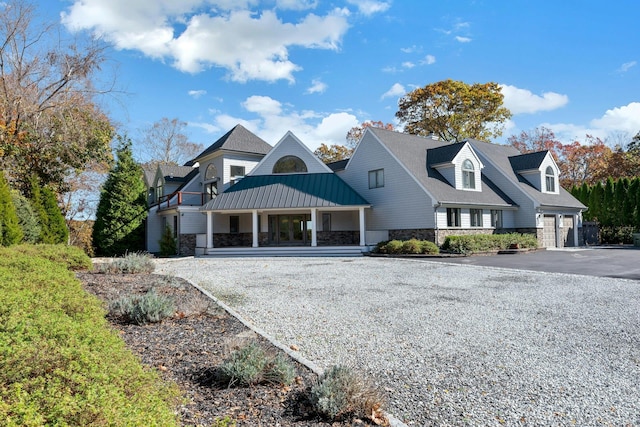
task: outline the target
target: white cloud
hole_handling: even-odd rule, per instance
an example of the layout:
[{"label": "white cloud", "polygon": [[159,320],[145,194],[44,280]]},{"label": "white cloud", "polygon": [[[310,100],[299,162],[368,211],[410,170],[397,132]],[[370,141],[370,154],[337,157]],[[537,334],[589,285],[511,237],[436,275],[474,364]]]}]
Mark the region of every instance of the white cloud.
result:
[{"label": "white cloud", "polygon": [[348,3],[355,5],[362,14],[369,16],[376,13],[383,12],[389,9],[392,4],[388,1],[362,0],[347,0]]},{"label": "white cloud", "polygon": [[287,10],[285,9],[294,10],[301,10],[312,9],[316,7],[318,2],[314,0],[276,0],[276,6],[280,9]]},{"label": "white cloud", "polygon": [[625,106],[617,107],[606,111],[604,115],[600,118],[592,120],[589,124],[593,127],[604,129],[608,132],[619,131],[623,131],[628,132],[634,135],[640,130],[640,102],[631,102]]},{"label": "white cloud", "polygon": [[402,63],[402,67],[410,69],[416,66],[415,65],[413,62],[407,61]]},{"label": "white cloud", "polygon": [[550,111],[562,107],[567,104],[569,100],[567,95],[564,95],[553,92],[545,92],[541,96],[534,94],[530,91],[525,89],[521,89],[514,86],[501,84],[500,86],[504,98],[504,104],[513,114],[532,113],[540,111]]},{"label": "white cloud", "polygon": [[431,65],[435,63],[436,61],[436,60],[435,56],[431,55],[427,55],[421,62],[422,64]]},{"label": "white cloud", "polygon": [[400,50],[405,53],[409,53],[420,52],[422,49],[422,47],[414,45],[412,45],[412,46],[404,48],[401,48]]},{"label": "white cloud", "polygon": [[630,69],[636,65],[637,65],[637,61],[631,61],[621,65],[621,66],[618,70],[618,72],[622,73],[626,72]]},{"label": "white cloud", "polygon": [[326,83],[323,82],[318,79],[314,79],[313,81],[312,79],[312,85],[308,88],[307,89],[305,93],[309,94],[318,93],[324,93],[328,87]]},{"label": "white cloud", "polygon": [[[296,46],[311,49],[337,50],[349,26],[347,20],[348,10],[335,8],[322,17],[309,12],[300,22],[283,22],[274,10],[264,10],[260,13],[253,13],[246,9],[249,5],[254,6],[256,1],[174,0],[77,0],[62,16],[62,22],[71,31],[88,30],[110,42],[118,49],[138,50],[150,58],[170,61],[175,68],[185,72],[196,73],[212,66],[221,67],[228,70],[230,79],[242,82],[253,80],[275,81],[282,79],[294,81],[293,73],[302,69],[289,60],[289,48]],[[314,2],[303,1],[295,4],[311,6]],[[288,1],[282,4],[293,8],[294,2]],[[185,28],[178,34],[178,28]]]},{"label": "white cloud", "polygon": [[216,115],[211,124],[195,123],[190,124],[205,129],[216,129],[215,133],[225,132],[239,123],[262,138],[273,146],[290,130],[313,151],[322,144],[344,144],[346,140],[346,134],[352,127],[357,126],[360,122],[356,116],[347,112],[320,113],[313,111],[297,111],[275,99],[265,96],[251,96],[241,104],[247,112],[254,113],[258,117],[250,120],[225,114]]},{"label": "white cloud", "polygon": [[459,36],[455,36],[455,40],[461,43],[467,43],[472,41],[472,39],[468,37]]},{"label": "white cloud", "polygon": [[405,87],[398,83],[395,83],[390,89],[381,96],[381,99],[384,99],[388,97],[399,97],[405,94],[406,92]]},{"label": "white cloud", "polygon": [[196,99],[197,99],[206,94],[208,92],[205,90],[190,90],[189,92],[188,90],[188,95]]}]

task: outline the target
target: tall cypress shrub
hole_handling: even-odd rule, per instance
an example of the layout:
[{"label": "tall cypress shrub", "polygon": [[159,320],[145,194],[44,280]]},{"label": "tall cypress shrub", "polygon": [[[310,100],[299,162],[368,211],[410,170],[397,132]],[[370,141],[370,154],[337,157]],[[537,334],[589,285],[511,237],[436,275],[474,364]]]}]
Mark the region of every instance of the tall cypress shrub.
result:
[{"label": "tall cypress shrub", "polygon": [[38,242],[41,230],[38,217],[31,204],[28,199],[21,194],[16,190],[11,190],[11,197],[17,212],[19,223],[23,233],[23,242],[34,244]]},{"label": "tall cypress shrub", "polygon": [[21,242],[23,235],[19,222],[15,207],[12,201],[9,185],[4,175],[4,173],[0,172],[0,246],[9,246]]},{"label": "tall cypress shrub", "polygon": [[43,243],[58,244],[67,244],[68,240],[69,234],[65,219],[57,202],[57,198],[54,191],[47,187],[42,188],[42,202],[44,211],[46,215],[46,227],[43,227],[41,234]]},{"label": "tall cypress shrub", "polygon": [[142,169],[133,158],[131,147],[131,141],[125,137],[118,136],[118,146],[116,150],[117,160],[102,188],[93,229],[93,243],[97,254],[107,256],[121,255],[129,251],[138,251],[144,249],[144,223],[147,211],[147,201]]}]

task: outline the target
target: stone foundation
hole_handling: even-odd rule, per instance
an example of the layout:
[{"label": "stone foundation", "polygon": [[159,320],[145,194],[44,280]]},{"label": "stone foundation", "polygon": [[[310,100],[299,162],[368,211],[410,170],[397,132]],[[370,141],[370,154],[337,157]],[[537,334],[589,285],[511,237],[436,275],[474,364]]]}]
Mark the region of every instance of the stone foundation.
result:
[{"label": "stone foundation", "polygon": [[318,231],[316,236],[317,238],[317,246],[335,246],[358,245],[360,241],[360,231]]},{"label": "stone foundation", "polygon": [[178,254],[182,256],[191,256],[195,255],[196,241],[196,234],[181,234],[179,237],[179,243]]},{"label": "stone foundation", "polygon": [[389,230],[389,240],[408,240],[412,239],[423,240],[427,240],[435,243],[435,229],[397,229],[395,230]]},{"label": "stone foundation", "polygon": [[220,248],[225,247],[251,247],[253,242],[252,233],[213,233],[213,245]]}]

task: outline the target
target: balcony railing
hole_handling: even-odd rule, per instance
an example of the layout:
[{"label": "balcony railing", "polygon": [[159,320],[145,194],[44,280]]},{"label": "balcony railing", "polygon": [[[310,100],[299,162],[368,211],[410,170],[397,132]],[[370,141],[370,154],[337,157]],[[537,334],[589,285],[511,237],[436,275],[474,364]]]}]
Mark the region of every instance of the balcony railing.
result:
[{"label": "balcony railing", "polygon": [[167,209],[178,206],[203,206],[207,200],[208,201],[206,193],[178,191],[161,197],[158,202],[158,210]]}]

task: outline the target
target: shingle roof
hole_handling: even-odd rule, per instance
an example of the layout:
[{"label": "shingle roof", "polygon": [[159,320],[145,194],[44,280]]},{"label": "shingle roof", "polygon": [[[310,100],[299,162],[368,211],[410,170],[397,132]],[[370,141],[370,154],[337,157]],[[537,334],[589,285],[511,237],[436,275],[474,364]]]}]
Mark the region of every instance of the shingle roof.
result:
[{"label": "shingle roof", "polygon": [[272,146],[239,124],[238,124],[214,143],[197,156],[195,159],[201,158],[209,154],[222,149],[232,151],[261,154],[266,154],[271,150]]},{"label": "shingle roof", "polygon": [[521,156],[518,150],[511,146],[504,145],[492,144],[476,140],[468,140],[472,146],[481,156],[485,157],[499,169],[501,173],[511,180],[519,185],[522,190],[541,205],[546,206],[586,209],[587,208],[568,192],[564,188],[560,187],[559,194],[544,193],[538,190],[515,171],[519,170],[530,170],[532,165],[539,160],[540,156],[546,155],[546,151],[535,153],[528,157],[524,157],[520,160],[516,160],[517,170],[512,163],[512,158],[516,158]]},{"label": "shingle roof", "polygon": [[527,153],[509,157],[509,160],[514,171],[516,172],[529,170],[538,169],[544,160],[549,150],[545,150],[539,152]]},{"label": "shingle roof", "polygon": [[161,173],[165,180],[166,181],[183,181],[187,175],[195,169],[193,167],[185,166],[178,166],[178,165],[162,163],[159,166]]},{"label": "shingle roof", "polygon": [[465,142],[461,142],[459,143],[453,143],[438,147],[434,148],[427,149],[427,154],[430,166],[436,165],[444,163],[448,163],[452,162],[456,155],[458,154],[465,144]]},{"label": "shingle roof", "polygon": [[247,176],[218,196],[204,205],[201,210],[233,210],[256,209],[309,208],[352,206],[369,206],[369,203],[339,177],[332,173],[310,173],[306,174],[284,174]]},{"label": "shingle roof", "polygon": [[349,160],[350,159],[342,159],[344,160],[340,160],[325,164],[331,169],[331,170],[335,172],[336,171],[344,170]]},{"label": "shingle roof", "polygon": [[454,187],[435,169],[429,165],[436,164],[430,157],[434,152],[438,161],[453,152],[457,153],[462,146],[449,148],[453,144],[443,141],[381,129],[371,127],[369,128],[406,168],[439,203],[497,206],[517,206],[514,202],[487,178],[482,174],[482,191],[459,190]]}]

